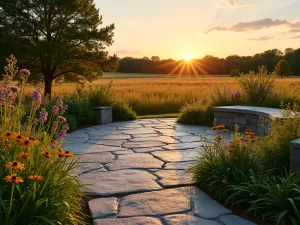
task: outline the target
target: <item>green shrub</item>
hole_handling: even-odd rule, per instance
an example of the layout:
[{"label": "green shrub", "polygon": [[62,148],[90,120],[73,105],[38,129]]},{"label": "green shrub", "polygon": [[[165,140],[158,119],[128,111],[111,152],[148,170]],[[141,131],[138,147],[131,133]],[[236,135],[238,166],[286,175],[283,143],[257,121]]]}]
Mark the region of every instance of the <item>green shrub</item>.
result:
[{"label": "green shrub", "polygon": [[285,171],[285,173],[278,175],[272,175],[275,171],[259,172],[258,174],[251,172],[251,176],[245,175],[241,172],[240,175],[245,177],[246,181],[237,184],[229,185],[227,188],[231,190],[232,194],[226,201],[234,205],[241,204],[248,206],[248,212],[260,217],[266,221],[271,221],[278,225],[296,225],[300,224],[300,179],[299,175],[292,174]]},{"label": "green shrub", "polygon": [[264,102],[272,93],[275,86],[274,80],[273,78],[268,72],[267,68],[264,66],[258,68],[258,73],[253,72],[255,71],[250,71],[249,74],[243,75],[239,78],[237,80],[237,84],[239,85],[245,96],[248,104],[260,105],[264,103]]},{"label": "green shrub", "polygon": [[135,120],[136,118],[136,114],[128,104],[124,103],[117,102],[112,105],[113,109],[112,110],[113,116],[113,120],[116,121],[120,121]]},{"label": "green shrub", "polygon": [[230,77],[240,77],[240,71],[237,69],[235,69],[230,72]]},{"label": "green shrub", "polygon": [[237,175],[240,170],[245,174],[249,174],[249,170],[258,171],[260,170],[257,156],[253,150],[255,144],[250,140],[255,140],[251,133],[246,137],[248,142],[241,140],[244,137],[236,131],[232,138],[231,144],[227,144],[222,132],[228,132],[222,125],[213,128],[217,133],[214,139],[215,143],[211,144],[203,137],[204,144],[199,152],[198,162],[189,169],[194,175],[194,181],[214,195],[217,199],[224,200],[228,198],[232,193],[226,188],[230,184],[237,184],[243,181],[243,177]]},{"label": "green shrub", "polygon": [[260,137],[257,141],[256,148],[257,154],[260,154],[260,159],[261,163],[265,168],[266,170],[275,168],[277,169],[284,170],[284,168],[288,169],[290,164],[290,149],[289,142],[294,140],[300,137],[300,107],[296,104],[292,105],[289,104],[280,106],[285,110],[282,110],[283,117],[287,119],[277,120],[271,121],[271,127],[267,136]]},{"label": "green shrub", "polygon": [[286,60],[283,59],[279,61],[276,65],[274,69],[274,71],[275,75],[280,76],[282,80],[284,76],[290,76],[292,74],[292,70],[289,64]]},{"label": "green shrub", "polygon": [[78,125],[87,125],[92,123],[94,119],[94,109],[92,105],[86,100],[85,100],[70,99],[64,102],[68,105],[68,110],[67,112],[75,117]]}]

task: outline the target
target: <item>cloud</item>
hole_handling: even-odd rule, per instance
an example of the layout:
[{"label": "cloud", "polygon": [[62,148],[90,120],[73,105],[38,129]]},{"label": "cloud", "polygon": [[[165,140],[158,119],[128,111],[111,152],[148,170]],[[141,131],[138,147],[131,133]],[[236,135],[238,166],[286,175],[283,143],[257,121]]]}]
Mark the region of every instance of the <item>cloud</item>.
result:
[{"label": "cloud", "polygon": [[268,18],[265,19],[248,22],[240,22],[234,25],[227,27],[215,27],[205,32],[205,34],[207,34],[216,31],[225,31],[240,32],[244,32],[254,30],[260,30],[264,28],[269,28],[282,25],[287,25],[291,23],[285,20],[275,20]]},{"label": "cloud", "polygon": [[240,4],[235,2],[235,0],[226,0],[226,3],[220,5],[221,7],[226,8],[242,8],[251,7],[254,5],[252,4],[246,4],[248,3],[244,4]]},{"label": "cloud", "polygon": [[290,29],[288,33],[299,33],[300,31],[300,29],[291,29],[291,31]]},{"label": "cloud", "polygon": [[289,39],[300,39],[300,35],[292,37]]},{"label": "cloud", "polygon": [[137,50],[132,50],[120,49],[122,50],[118,50],[113,53],[120,54],[130,54],[141,53],[141,51]]},{"label": "cloud", "polygon": [[295,22],[297,23],[291,23],[290,22],[289,27],[294,29],[299,28],[300,28],[300,22]]},{"label": "cloud", "polygon": [[274,39],[274,37],[266,36],[261,36],[263,37],[255,38],[250,38],[246,40],[253,41],[267,41],[273,39]]}]

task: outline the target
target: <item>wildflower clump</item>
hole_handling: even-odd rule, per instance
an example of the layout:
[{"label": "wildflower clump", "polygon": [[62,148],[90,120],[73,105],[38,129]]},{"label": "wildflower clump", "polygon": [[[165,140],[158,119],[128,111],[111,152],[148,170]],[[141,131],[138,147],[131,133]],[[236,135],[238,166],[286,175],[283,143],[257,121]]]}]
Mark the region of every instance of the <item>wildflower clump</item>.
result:
[{"label": "wildflower clump", "polygon": [[[0,110],[1,114],[0,119],[0,180],[0,201],[1,205],[0,210],[0,224],[7,225],[30,224],[77,224],[84,224],[81,219],[80,205],[82,196],[81,188],[83,187],[79,179],[71,175],[70,171],[74,168],[76,162],[72,153],[67,150],[62,149],[61,144],[69,129],[66,119],[63,115],[68,107],[64,105],[63,101],[60,97],[53,108],[52,112],[47,112],[43,101],[41,85],[37,87],[32,94],[32,103],[26,101],[26,105],[31,104],[30,111],[26,110],[23,93],[26,86],[27,80],[30,75],[30,71],[26,69],[19,70],[16,66],[17,60],[12,56],[7,60],[8,64],[4,69],[3,81],[0,85]],[[17,86],[15,81],[16,77],[21,78]],[[60,150],[61,154],[57,154]]]}]

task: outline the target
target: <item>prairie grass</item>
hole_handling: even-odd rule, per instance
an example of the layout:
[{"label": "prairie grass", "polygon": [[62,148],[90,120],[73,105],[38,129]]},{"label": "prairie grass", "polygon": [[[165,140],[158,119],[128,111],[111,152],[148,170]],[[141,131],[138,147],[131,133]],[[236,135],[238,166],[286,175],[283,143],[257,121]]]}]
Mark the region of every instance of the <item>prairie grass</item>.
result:
[{"label": "prairie grass", "polygon": [[[212,77],[208,76],[186,77],[161,77],[151,78],[149,74],[149,77],[138,78],[112,77],[99,79],[91,83],[86,83],[85,87],[108,84],[112,79],[113,83],[112,87],[116,94],[118,100],[126,102],[136,111],[138,115],[152,115],[161,114],[178,113],[183,106],[189,103],[198,102],[204,103],[210,101],[212,94],[215,90],[217,88],[221,90],[225,89],[233,93],[237,92],[240,89],[236,83],[236,78],[232,78],[228,76],[222,76]],[[300,77],[296,78],[276,79],[276,95],[283,100],[285,99],[300,98]],[[71,93],[76,89],[76,84],[54,84],[53,90],[54,94]]]}]

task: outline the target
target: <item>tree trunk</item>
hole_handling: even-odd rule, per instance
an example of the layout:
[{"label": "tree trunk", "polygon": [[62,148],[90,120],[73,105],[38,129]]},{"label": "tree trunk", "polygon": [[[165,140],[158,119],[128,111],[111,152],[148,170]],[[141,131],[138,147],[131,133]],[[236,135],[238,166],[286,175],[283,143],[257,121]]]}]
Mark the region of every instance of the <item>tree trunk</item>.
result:
[{"label": "tree trunk", "polygon": [[51,99],[52,89],[52,87],[53,79],[48,77],[47,75],[45,78],[45,84],[44,89],[45,87],[44,91],[45,97],[46,95],[50,98],[48,99]]}]

